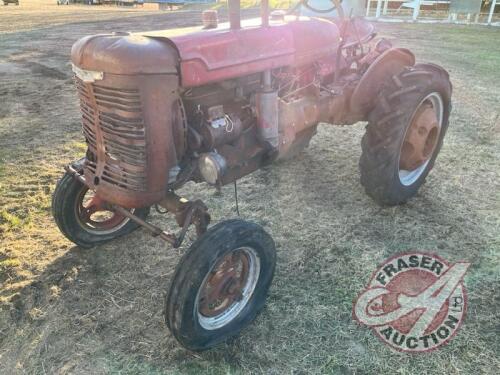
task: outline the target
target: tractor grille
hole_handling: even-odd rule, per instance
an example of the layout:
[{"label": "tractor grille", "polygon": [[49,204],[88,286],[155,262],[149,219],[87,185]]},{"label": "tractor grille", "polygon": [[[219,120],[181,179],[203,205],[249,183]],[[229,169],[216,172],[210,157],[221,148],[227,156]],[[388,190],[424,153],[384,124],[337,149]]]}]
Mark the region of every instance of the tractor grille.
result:
[{"label": "tractor grille", "polygon": [[[86,167],[93,175],[108,183],[124,189],[135,191],[146,191],[147,187],[146,180],[146,137],[139,90],[135,89],[121,89],[107,87],[96,84],[83,83],[79,78],[75,78],[80,100],[83,132],[87,140],[90,152],[95,156],[95,160],[88,160]],[[99,157],[102,153],[104,148],[104,157]]]}]

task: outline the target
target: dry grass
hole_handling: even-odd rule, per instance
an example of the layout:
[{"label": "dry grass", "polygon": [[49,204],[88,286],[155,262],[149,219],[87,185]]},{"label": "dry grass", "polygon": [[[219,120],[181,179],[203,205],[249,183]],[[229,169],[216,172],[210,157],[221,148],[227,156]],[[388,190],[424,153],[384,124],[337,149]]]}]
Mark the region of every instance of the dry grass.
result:
[{"label": "dry grass", "polygon": [[[454,109],[445,145],[431,177],[415,199],[403,206],[382,210],[366,196],[359,185],[357,167],[363,125],[340,128],[322,127],[309,148],[295,160],[265,168],[240,181],[240,209],[244,218],[261,223],[276,239],[279,259],[277,273],[265,312],[239,337],[211,351],[196,355],[180,348],[164,326],[162,318],[163,297],[173,270],[183,250],[175,251],[140,230],[126,238],[86,251],[74,246],[61,236],[50,216],[50,196],[63,165],[83,154],[77,103],[68,62],[70,44],[83,35],[108,31],[172,28],[198,24],[199,12],[137,14],[131,19],[125,11],[109,12],[109,20],[99,18],[106,10],[86,10],[85,17],[53,7],[48,11],[41,9],[43,23],[26,24],[21,32],[7,11],[0,12],[0,119],[0,373],[249,373],[419,373],[496,373],[500,365],[499,287],[500,283],[500,138],[498,73],[500,69],[497,28],[426,25],[377,25],[381,33],[414,50],[420,59],[436,62],[450,70],[454,87]],[[368,330],[353,323],[351,316],[352,300],[363,287],[376,265],[392,254],[410,249],[430,250],[451,261],[470,260],[473,264],[465,279],[469,295],[469,313],[464,326],[450,345],[427,355],[394,354]],[[203,185],[189,185],[181,191],[187,196],[201,198],[208,204],[215,221],[235,216],[231,188],[224,188],[222,198]],[[173,222],[155,213],[151,220],[167,225]]]},{"label": "dry grass", "polygon": [[68,24],[76,21],[83,22],[91,22],[116,18],[120,18],[159,13],[146,8],[136,8],[105,6],[89,6],[81,4],[72,4],[68,6],[58,6],[56,0],[20,0],[20,5],[16,6],[10,3],[7,7],[0,6],[0,16],[3,20],[0,24],[0,33],[9,33]]}]

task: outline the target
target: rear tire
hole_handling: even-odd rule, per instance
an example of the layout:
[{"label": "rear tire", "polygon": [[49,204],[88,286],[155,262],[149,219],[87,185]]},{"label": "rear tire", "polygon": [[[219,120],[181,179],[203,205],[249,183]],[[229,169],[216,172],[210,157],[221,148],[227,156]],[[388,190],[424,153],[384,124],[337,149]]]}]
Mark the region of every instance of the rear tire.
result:
[{"label": "rear tire", "polygon": [[[412,67],[405,68],[400,74],[393,76],[380,92],[375,107],[369,115],[365,134],[362,139],[362,153],[359,164],[362,184],[367,194],[380,204],[389,206],[404,203],[415,195],[434,165],[435,160],[442,146],[450,115],[452,86],[447,72],[440,67],[432,64],[419,64]],[[423,138],[422,145],[422,155],[426,154],[425,158],[413,162],[412,167],[402,167],[403,161],[407,159],[408,149],[414,146],[408,145],[409,129],[413,128],[419,112],[427,105],[435,110],[439,131],[428,132],[428,138]],[[423,130],[423,137],[427,134]]]},{"label": "rear tire", "polygon": [[165,306],[165,320],[172,333],[181,345],[190,350],[199,351],[208,349],[232,336],[236,335],[246,326],[251,323],[264,306],[269,288],[274,274],[276,259],[274,240],[260,226],[241,220],[229,220],[215,225],[196,241],[184,255],[178,265],[172,280]]},{"label": "rear tire", "polygon": [[[53,216],[60,230],[69,240],[83,248],[89,248],[109,241],[132,232],[140,226],[136,223],[126,217],[123,221],[117,221],[115,226],[104,230],[101,228],[93,228],[82,221],[77,208],[86,190],[88,190],[85,185],[68,173],[66,173],[58,182],[53,195],[52,202],[52,210]],[[149,215],[149,207],[134,210],[134,214],[144,220]]]}]

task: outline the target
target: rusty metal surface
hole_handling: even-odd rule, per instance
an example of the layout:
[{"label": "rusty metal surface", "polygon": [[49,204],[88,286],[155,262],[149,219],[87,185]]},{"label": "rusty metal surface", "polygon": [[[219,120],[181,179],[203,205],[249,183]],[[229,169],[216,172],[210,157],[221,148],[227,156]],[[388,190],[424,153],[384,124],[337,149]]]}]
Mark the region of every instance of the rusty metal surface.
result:
[{"label": "rusty metal surface", "polygon": [[114,34],[104,34],[84,37],[76,42],[73,46],[71,52],[71,59],[73,63],[81,69],[116,74],[177,74],[177,69],[178,57],[175,48],[163,41],[137,34],[121,33]]},{"label": "rusty metal surface", "polygon": [[[157,236],[173,245],[176,248],[182,244],[188,229],[191,225],[195,225],[197,235],[200,236],[205,233],[210,222],[210,216],[207,208],[201,200],[189,201],[176,195],[174,192],[169,192],[165,195],[165,199],[161,203],[169,212],[174,214],[179,226],[181,226],[181,230],[178,235],[167,232],[135,215],[129,210],[118,205],[112,204],[95,193],[96,200],[93,204],[99,210],[105,210],[114,212],[117,218],[127,218],[135,222],[143,227],[150,232],[153,236]],[[85,191],[88,190],[88,182],[82,172],[71,165],[66,165],[65,170],[86,187]],[[76,204],[80,204],[79,199]]]},{"label": "rusty metal surface", "polygon": [[299,134],[307,129],[314,127],[320,122],[326,122],[335,124],[344,123],[344,116],[346,109],[346,95],[324,95],[317,97],[303,97],[287,102],[279,100],[279,129],[280,133],[279,154],[280,159],[286,158],[289,152],[293,150],[293,147]]},{"label": "rusty metal surface", "polygon": [[408,129],[402,147],[400,158],[400,169],[410,171],[414,170],[426,162],[431,156],[437,144],[440,130],[437,115],[432,105],[426,104],[419,107],[415,114],[412,123]]},{"label": "rusty metal surface", "polygon": [[167,232],[156,226],[149,223],[134,215],[129,211],[117,205],[111,205],[111,209],[120,214],[129,218],[137,223],[151,232],[153,236],[158,236],[162,239],[172,244],[174,248],[180,247],[183,242],[188,229],[191,225],[195,225],[197,236],[200,236],[205,233],[210,222],[210,216],[207,208],[201,200],[191,201],[178,196],[174,192],[169,192],[159,204],[168,210],[166,211],[174,215],[181,230],[177,235],[172,233]]},{"label": "rusty metal surface", "polygon": [[372,23],[369,22],[362,18],[354,18],[349,22],[344,23],[344,27],[345,27],[343,45],[344,48],[353,46],[361,41],[362,43],[366,43],[374,36],[375,28]]},{"label": "rusty metal surface", "polygon": [[249,260],[243,251],[231,252],[221,259],[215,266],[211,272],[205,283],[201,286],[199,300],[199,311],[203,316],[210,317],[218,316],[242,298],[242,292],[249,275]]},{"label": "rusty metal surface", "polygon": [[233,144],[226,144],[218,148],[218,152],[224,157],[227,163],[227,169],[220,182],[223,185],[229,184],[242,177],[249,174],[258,169],[269,161],[269,153],[271,150],[264,148],[258,138],[258,136],[255,128],[253,127],[242,133],[237,142]]},{"label": "rusty metal surface", "polygon": [[[182,227],[185,235],[185,231],[189,225],[194,224],[198,235],[200,235],[205,232],[210,221],[210,216],[208,213],[208,209],[204,203],[200,200],[190,201],[177,195],[173,192],[168,192],[165,197],[158,205],[162,206],[170,213],[174,215],[178,225]],[[180,234],[181,242],[184,235]]]},{"label": "rusty metal surface", "polygon": [[[126,217],[115,212],[109,211],[105,201],[96,194],[92,194],[93,192],[88,189],[85,185],[75,200],[75,209],[79,221],[85,226],[92,228],[92,230],[105,232],[121,226],[127,218]],[[90,194],[91,196],[86,196]]]},{"label": "rusty metal surface", "polygon": [[400,48],[392,48],[381,54],[370,66],[364,74],[352,95],[350,103],[350,110],[355,113],[365,113],[370,110],[384,81],[401,72],[407,66],[413,66],[415,63],[415,58],[412,52],[406,49]]},{"label": "rusty metal surface", "polygon": [[79,93],[82,118],[82,127],[88,146],[87,160],[84,166],[84,173],[87,185],[108,202],[128,208],[145,207],[157,202],[164,197],[169,179],[169,170],[175,166],[186,150],[186,130],[182,127],[185,122],[177,93],[178,83],[177,69],[178,57],[176,49],[163,41],[138,35],[125,34],[91,36],[80,40],[72,47],[72,61],[75,66],[76,84]]},{"label": "rusty metal surface", "polygon": [[125,207],[132,208],[147,206],[157,202],[162,199],[166,191],[170,169],[175,166],[186,150],[184,130],[179,128],[183,123],[176,118],[179,117],[178,97],[175,93],[178,84],[176,75],[143,75],[129,76],[105,74],[104,79],[93,83],[86,83],[76,78],[76,83],[80,97],[83,131],[90,150],[84,168],[85,176],[90,188],[94,189],[106,201]]},{"label": "rusty metal surface", "polygon": [[238,139],[243,130],[243,125],[240,118],[235,114],[227,114],[222,118],[226,124],[219,126],[214,126],[210,121],[204,124],[200,129],[200,133],[203,138],[203,142],[209,149],[213,149],[218,146],[232,142]]},{"label": "rusty metal surface", "polygon": [[[72,52],[73,62],[81,69],[104,70],[96,82],[84,82],[76,78],[81,100],[83,128],[89,147],[84,173],[87,184],[109,203],[128,208],[142,207],[158,203],[165,198],[168,184],[173,180],[168,171],[176,169],[188,150],[188,118],[196,119],[192,112],[200,111],[200,104],[190,97],[191,114],[186,114],[178,92],[178,78],[175,74],[180,61],[181,81],[184,86],[199,85],[264,71],[268,73],[266,87],[272,91],[273,76],[270,68],[286,65],[291,68],[293,80],[297,76],[298,90],[274,91],[275,104],[281,102],[275,116],[281,134],[275,133],[271,147],[262,142],[256,129],[242,123],[239,118],[242,103],[224,102],[222,114],[231,120],[231,130],[210,126],[210,118],[204,126],[190,127],[190,147],[216,149],[227,160],[228,170],[220,183],[227,184],[257,169],[277,156],[276,151],[282,156],[303,141],[299,134],[321,121],[340,121],[344,116],[347,95],[320,95],[316,77],[326,78],[334,73],[335,58],[340,39],[338,26],[330,21],[306,18],[271,24],[265,28],[247,24],[241,29],[230,29],[226,26],[219,29],[168,38],[164,31],[130,35],[96,36],[77,42]],[[140,74],[137,58],[142,53],[145,59],[143,66],[149,74]],[[286,103],[278,98],[278,94],[286,96]],[[370,33],[372,29],[361,30],[363,35]],[[259,107],[255,113],[268,112]],[[233,105],[239,108],[230,113]],[[152,74],[161,71],[168,74]],[[221,101],[221,95],[213,97]],[[114,71],[128,74],[113,74]],[[216,88],[216,94],[223,91]],[[116,65],[122,59],[120,66]]]},{"label": "rusty metal surface", "polygon": [[176,236],[172,234],[162,230],[162,229],[147,222],[120,206],[112,205],[111,208],[112,209],[121,215],[128,217],[131,220],[137,223],[150,232],[153,236],[157,236],[175,246],[177,242]]},{"label": "rusty metal surface", "polygon": [[170,36],[168,31],[154,31],[140,34],[160,39],[164,38],[177,47],[181,61],[181,81],[183,87],[192,87],[246,75],[282,66],[312,63],[319,58],[329,54],[335,54],[340,40],[338,26],[327,20],[305,18],[300,20],[294,18],[286,23],[271,23],[269,27],[260,27],[260,20],[254,20],[247,23],[243,22],[243,28],[236,30],[230,29],[228,24],[222,24],[215,30],[210,30],[177,36]]}]

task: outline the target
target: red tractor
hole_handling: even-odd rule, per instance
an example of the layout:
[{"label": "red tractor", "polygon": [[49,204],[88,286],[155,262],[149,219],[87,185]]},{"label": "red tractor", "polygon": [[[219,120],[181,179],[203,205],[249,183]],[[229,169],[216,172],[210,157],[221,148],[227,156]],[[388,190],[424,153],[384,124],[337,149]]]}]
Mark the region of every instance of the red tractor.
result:
[{"label": "red tractor", "polygon": [[[382,205],[397,205],[414,196],[432,168],[442,145],[450,113],[451,84],[446,70],[433,64],[415,64],[414,55],[407,49],[393,48],[387,40],[374,41],[374,27],[363,19],[348,16],[339,0],[331,0],[336,17],[330,20],[269,12],[268,1],[262,0],[261,19],[240,23],[240,0],[229,0],[229,24],[178,36],[170,36],[168,31],[98,35],[82,38],[73,45],[71,56],[80,102],[84,136],[88,146],[85,157],[67,166],[65,174],[58,183],[53,196],[53,216],[66,237],[81,247],[92,247],[143,227],[176,247],[180,246],[189,227],[193,224],[198,238],[180,260],[166,297],[165,320],[172,333],[183,346],[192,350],[204,350],[234,335],[251,322],[263,307],[274,272],[276,256],[274,242],[261,226],[238,219],[221,222],[209,228],[210,217],[203,201],[180,198],[175,191],[189,181],[204,182],[217,188],[229,184],[276,160],[291,158],[307,146],[319,123],[346,125],[367,120],[360,163],[361,182],[369,195]],[[177,235],[146,222],[151,205],[173,215],[181,228]],[[307,1],[301,3],[311,9]]]}]

